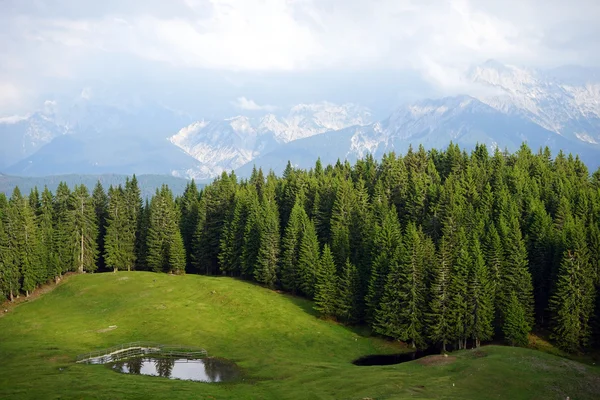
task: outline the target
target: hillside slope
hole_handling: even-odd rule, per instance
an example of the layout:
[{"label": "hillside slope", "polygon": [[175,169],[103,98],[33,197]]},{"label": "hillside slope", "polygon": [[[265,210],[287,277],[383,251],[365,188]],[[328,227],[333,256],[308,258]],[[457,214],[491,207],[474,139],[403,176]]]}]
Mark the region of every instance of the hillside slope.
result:
[{"label": "hillside slope", "polygon": [[[414,362],[397,365],[376,367],[358,367],[351,364],[353,359],[366,354],[403,351],[397,346],[382,340],[364,337],[351,329],[314,317],[311,302],[275,292],[238,280],[190,275],[178,276],[140,272],[73,276],[53,291],[36,300],[13,308],[0,319],[0,398],[15,399],[66,398],[165,398],[174,399],[203,398],[344,399],[459,398],[564,399],[567,395],[574,399],[593,399],[600,389],[600,369],[531,350],[490,346],[477,352],[465,351],[455,353],[456,359],[442,364]],[[73,362],[77,354],[135,340],[143,340],[204,347],[210,355],[231,359],[245,370],[244,380],[236,383],[211,384],[118,374],[101,365],[80,365]]]}]

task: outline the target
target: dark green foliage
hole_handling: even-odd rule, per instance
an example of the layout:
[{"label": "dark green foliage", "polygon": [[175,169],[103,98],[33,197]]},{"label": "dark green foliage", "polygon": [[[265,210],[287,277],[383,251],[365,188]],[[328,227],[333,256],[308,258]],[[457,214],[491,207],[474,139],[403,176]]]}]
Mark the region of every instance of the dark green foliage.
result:
[{"label": "dark green foliage", "polygon": [[522,304],[517,295],[513,292],[509,295],[507,307],[504,313],[504,322],[502,327],[505,339],[513,346],[526,346],[528,343],[528,335],[531,328],[527,321],[526,314]]},{"label": "dark green foliage", "polygon": [[373,260],[366,299],[367,311],[366,318],[370,321],[374,321],[376,311],[379,307],[380,300],[384,293],[386,281],[390,266],[397,264],[401,249],[401,231],[395,208],[393,206],[386,211],[380,226],[376,226],[376,232],[373,250]]},{"label": "dark green foliage", "polygon": [[97,247],[97,241],[98,231],[96,214],[93,202],[86,187],[82,185],[75,187],[71,197],[71,207],[73,214],[73,225],[76,239],[74,252],[77,262],[77,270],[80,272],[94,272],[97,268],[96,262],[98,250]]},{"label": "dark green foliage", "polygon": [[348,259],[342,268],[341,273],[337,281],[337,292],[335,310],[335,314],[338,319],[347,323],[356,323],[359,319],[360,288],[359,283],[359,277],[357,269]]},{"label": "dark green foliage", "polygon": [[336,299],[338,292],[338,285],[335,265],[333,259],[329,246],[326,244],[323,250],[320,261],[320,266],[315,289],[315,310],[318,311],[321,316],[328,317],[334,316],[336,311]]},{"label": "dark green foliage", "polygon": [[412,347],[422,347],[426,344],[425,327],[425,315],[427,310],[425,281],[424,270],[425,266],[424,237],[423,233],[419,231],[414,223],[409,223],[404,238],[400,257],[391,267],[384,290],[384,295],[376,314],[375,330],[381,334],[400,340],[411,343]]},{"label": "dark green foliage", "polygon": [[185,256],[181,257],[182,255],[179,246],[183,244],[179,230],[177,218],[178,211],[175,205],[171,191],[164,185],[160,191],[157,191],[150,204],[150,215],[147,242],[147,263],[149,268],[156,272],[179,272],[185,270]]},{"label": "dark green foliage", "polygon": [[262,221],[260,235],[260,243],[257,260],[253,273],[256,280],[268,287],[273,288],[277,280],[277,270],[279,259],[279,243],[280,239],[279,226],[279,217],[276,204],[275,199],[270,190],[265,190],[260,217]]},{"label": "dark green foliage", "polygon": [[315,227],[313,221],[308,221],[304,228],[302,235],[300,246],[300,252],[298,262],[298,273],[300,281],[300,289],[303,294],[312,299],[314,295],[320,268],[319,253],[319,245]]},{"label": "dark green foliage", "polygon": [[553,160],[547,148],[534,152],[524,144],[515,155],[497,150],[491,156],[484,145],[477,145],[471,155],[452,144],[444,151],[410,148],[406,155],[386,154],[379,163],[369,155],[352,166],[345,159],[324,168],[319,160],[309,172],[288,165],[282,178],[255,169],[247,181],[226,172],[200,192],[193,181],[177,200],[165,185],[143,207],[136,177],[126,179],[124,187],[110,187],[107,197],[99,184],[91,197],[84,186],[75,187],[72,194],[64,182],[52,193],[35,189],[26,197],[16,190],[10,201],[0,194],[0,293],[8,298],[29,292],[48,279],[58,279],[67,271],[95,270],[95,247],[102,253],[97,264],[114,270],[144,268],[173,273],[191,272],[237,276],[312,298],[320,314],[347,323],[368,323],[375,332],[419,347],[452,344],[459,348],[503,337],[512,343],[524,345],[531,327],[550,329],[559,345],[567,351],[580,351],[599,344],[600,316],[598,289],[600,285],[600,170],[591,177],[579,158],[561,153]]},{"label": "dark green foliage", "polygon": [[308,223],[308,217],[302,205],[302,198],[298,197],[291,211],[281,245],[282,249],[281,270],[281,282],[284,289],[295,293],[300,289],[301,283],[299,264],[302,239]]},{"label": "dark green foliage", "polygon": [[106,233],[106,227],[108,215],[108,209],[109,199],[100,181],[98,181],[92,193],[92,202],[96,216],[96,220],[98,228],[97,242],[98,256],[97,264],[99,269],[104,269],[106,265],[104,259],[105,250],[104,246]]},{"label": "dark green foliage", "polygon": [[550,302],[553,319],[553,334],[559,345],[567,351],[576,351],[586,346],[590,336],[590,321],[593,315],[596,294],[594,285],[595,273],[591,264],[583,225],[579,220],[574,220],[569,217],[565,222],[564,227],[566,248],[563,254],[559,270],[555,289]]}]

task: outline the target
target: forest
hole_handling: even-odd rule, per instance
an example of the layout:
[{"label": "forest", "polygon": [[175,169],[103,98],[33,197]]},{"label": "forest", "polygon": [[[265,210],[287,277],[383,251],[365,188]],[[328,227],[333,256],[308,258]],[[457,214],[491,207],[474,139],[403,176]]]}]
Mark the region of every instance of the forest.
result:
[{"label": "forest", "polygon": [[517,152],[489,151],[483,144],[468,152],[451,143],[445,150],[410,149],[405,155],[390,153],[377,160],[368,155],[352,165],[346,161],[323,167],[319,159],[309,171],[294,168],[290,163],[281,177],[255,169],[249,179],[238,179],[234,173],[224,173],[200,191],[192,180],[181,197],[175,198],[166,184],[149,199],[143,199],[135,175],[122,186],[103,188],[99,181],[92,191],[82,184],[72,189],[62,182],[54,192],[34,188],[27,196],[16,187],[9,199],[0,193],[0,298],[11,301],[17,296],[29,296],[39,285],[58,280],[68,272],[143,270],[176,274],[191,273],[237,277],[314,300],[314,306],[320,315],[349,325],[367,324],[374,333],[420,348],[460,349],[495,340],[526,346],[529,332],[548,332],[554,342],[568,352],[581,352],[600,347],[600,170],[591,174],[578,157],[559,152],[554,157],[547,148],[533,151],[524,144]]}]

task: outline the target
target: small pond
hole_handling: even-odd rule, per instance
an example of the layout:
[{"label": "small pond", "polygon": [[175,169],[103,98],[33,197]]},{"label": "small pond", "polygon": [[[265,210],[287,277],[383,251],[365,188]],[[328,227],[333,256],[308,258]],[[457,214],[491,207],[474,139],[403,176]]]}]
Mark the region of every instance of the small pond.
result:
[{"label": "small pond", "polygon": [[240,369],[232,362],[223,359],[213,358],[192,359],[182,358],[139,357],[135,357],[124,360],[112,362],[108,364],[110,368],[118,372],[131,374],[156,376],[174,379],[188,380],[204,382],[224,382],[237,380],[240,376]]},{"label": "small pond", "polygon": [[435,349],[427,349],[413,352],[404,353],[388,355],[369,355],[365,356],[353,361],[353,364],[359,366],[367,366],[388,365],[392,365],[415,360],[426,356],[440,353]]}]

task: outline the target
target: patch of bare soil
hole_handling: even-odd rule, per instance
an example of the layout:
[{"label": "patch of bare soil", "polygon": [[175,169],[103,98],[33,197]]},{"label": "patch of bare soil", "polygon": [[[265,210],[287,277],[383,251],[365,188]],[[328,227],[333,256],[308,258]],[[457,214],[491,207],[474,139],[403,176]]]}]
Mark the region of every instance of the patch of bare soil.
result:
[{"label": "patch of bare soil", "polygon": [[419,364],[427,366],[444,365],[447,365],[452,363],[456,360],[456,356],[440,355],[430,355],[417,360],[417,363],[421,363]]},{"label": "patch of bare soil", "polygon": [[28,297],[21,295],[12,302],[7,300],[0,304],[0,318],[10,312],[16,307],[20,304],[36,300],[38,298],[42,295],[47,293],[53,290],[60,285],[65,282],[73,275],[78,274],[74,272],[66,273],[58,283],[51,282],[43,285],[33,291]]}]

